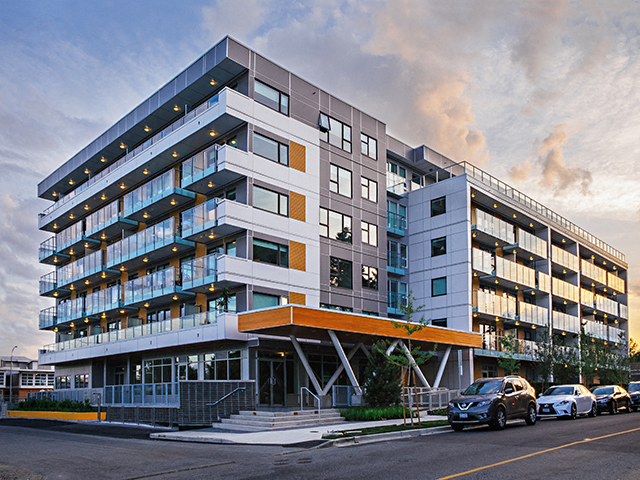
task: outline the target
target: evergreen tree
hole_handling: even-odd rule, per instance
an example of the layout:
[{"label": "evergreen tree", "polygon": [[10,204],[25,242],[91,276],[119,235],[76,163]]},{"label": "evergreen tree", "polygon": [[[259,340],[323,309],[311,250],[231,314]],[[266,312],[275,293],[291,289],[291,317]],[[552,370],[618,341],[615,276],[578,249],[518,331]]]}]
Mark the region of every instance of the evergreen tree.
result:
[{"label": "evergreen tree", "polygon": [[398,404],[401,397],[400,372],[400,367],[389,361],[385,353],[387,346],[385,342],[379,341],[374,344],[371,353],[371,360],[365,369],[363,386],[364,388],[364,400],[366,405],[373,407],[384,407]]}]

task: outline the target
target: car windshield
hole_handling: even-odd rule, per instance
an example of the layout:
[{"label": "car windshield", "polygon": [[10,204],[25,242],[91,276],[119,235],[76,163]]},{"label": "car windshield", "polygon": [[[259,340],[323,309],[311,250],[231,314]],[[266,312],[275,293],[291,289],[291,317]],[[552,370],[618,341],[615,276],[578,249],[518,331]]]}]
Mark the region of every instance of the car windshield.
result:
[{"label": "car windshield", "polygon": [[497,381],[492,381],[476,382],[470,385],[463,393],[463,395],[468,395],[489,394],[496,393],[500,392],[502,385],[502,380],[495,380]]},{"label": "car windshield", "polygon": [[544,396],[561,395],[573,395],[574,391],[574,387],[551,387],[544,392]]},{"label": "car windshield", "polygon": [[631,392],[640,392],[640,383],[634,384],[636,383],[633,383],[629,385],[629,387],[628,391]]},{"label": "car windshield", "polygon": [[595,389],[591,392],[595,395],[610,395],[614,393],[613,391],[613,387],[599,387]]}]

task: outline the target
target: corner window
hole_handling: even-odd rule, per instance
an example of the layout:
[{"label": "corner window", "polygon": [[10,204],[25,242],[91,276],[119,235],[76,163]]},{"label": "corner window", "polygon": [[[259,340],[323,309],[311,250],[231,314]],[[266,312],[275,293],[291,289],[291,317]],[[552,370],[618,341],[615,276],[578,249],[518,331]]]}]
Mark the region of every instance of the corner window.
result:
[{"label": "corner window", "polygon": [[362,287],[371,289],[378,290],[378,272],[377,268],[363,265],[362,268]]},{"label": "corner window", "polygon": [[348,170],[332,164],[330,166],[330,191],[351,198],[352,194],[352,173]]},{"label": "corner window", "polygon": [[289,149],[287,145],[277,142],[257,133],[254,133],[253,140],[253,153],[280,164],[287,165],[289,164]]},{"label": "corner window", "polygon": [[441,277],[439,278],[435,278],[431,280],[432,288],[432,297],[441,296],[447,294],[447,286],[446,277]]},{"label": "corner window", "polygon": [[431,200],[431,215],[432,217],[440,215],[446,213],[446,197],[443,196],[436,199]]},{"label": "corner window", "polygon": [[321,303],[320,308],[338,311],[349,312],[353,312],[353,308],[348,307],[344,307],[336,305],[327,304]]},{"label": "corner window", "polygon": [[432,257],[438,256],[446,254],[446,237],[440,237],[431,241],[431,253]]},{"label": "corner window", "polygon": [[[329,129],[325,131],[321,128],[322,133],[320,137],[321,139],[350,153],[352,152],[351,131],[351,127],[333,118],[328,117],[329,125]],[[325,114],[320,114],[320,123],[322,123],[323,115]]]},{"label": "corner window", "polygon": [[347,243],[352,243],[352,231],[351,226],[352,220],[350,216],[345,215],[322,208],[320,208],[320,236],[338,240]]},{"label": "corner window", "polygon": [[254,239],[253,242],[253,261],[268,263],[285,267],[289,266],[288,257],[288,246],[278,244],[262,240]]},{"label": "corner window", "polygon": [[289,111],[289,96],[257,80],[256,79],[254,86],[254,99],[260,103],[281,113],[288,115]]},{"label": "corner window", "polygon": [[362,221],[361,223],[362,239],[362,243],[368,244],[374,246],[378,246],[377,239],[377,225],[368,223],[369,222]]},{"label": "corner window", "polygon": [[361,133],[361,153],[377,161],[377,140],[363,133]]},{"label": "corner window", "polygon": [[330,282],[331,286],[352,289],[352,262],[334,257],[330,257]]},{"label": "corner window", "polygon": [[387,170],[391,173],[396,174],[404,178],[406,178],[406,169],[403,167],[396,164],[392,162],[387,162]]},{"label": "corner window", "polygon": [[319,116],[318,125],[321,132],[325,133],[329,131],[330,127],[329,117],[325,114],[320,112]]},{"label": "corner window", "polygon": [[377,182],[364,177],[361,178],[362,197],[375,203],[377,203],[378,194],[377,193]]},{"label": "corner window", "polygon": [[284,216],[288,216],[288,196],[259,187],[254,185],[253,190],[253,206],[257,208]]},{"label": "corner window", "polygon": [[264,294],[258,293],[253,293],[253,310],[257,309],[266,308],[277,306],[280,304],[280,297],[278,296]]},{"label": "corner window", "polygon": [[446,329],[447,325],[447,319],[445,318],[442,318],[438,319],[433,319],[431,322],[432,326],[445,327]]}]

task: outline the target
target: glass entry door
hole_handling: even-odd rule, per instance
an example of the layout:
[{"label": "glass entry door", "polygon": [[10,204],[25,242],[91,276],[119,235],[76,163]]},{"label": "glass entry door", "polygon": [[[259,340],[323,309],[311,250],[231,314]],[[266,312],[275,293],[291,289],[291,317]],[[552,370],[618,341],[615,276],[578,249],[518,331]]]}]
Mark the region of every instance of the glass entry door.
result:
[{"label": "glass entry door", "polygon": [[285,360],[259,359],[258,363],[259,405],[278,406],[285,406],[286,378]]}]

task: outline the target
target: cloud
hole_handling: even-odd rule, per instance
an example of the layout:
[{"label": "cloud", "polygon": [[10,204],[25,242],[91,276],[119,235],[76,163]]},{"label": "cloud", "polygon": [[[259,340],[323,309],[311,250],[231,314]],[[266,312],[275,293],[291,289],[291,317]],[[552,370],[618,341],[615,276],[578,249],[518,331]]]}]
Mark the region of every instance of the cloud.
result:
[{"label": "cloud", "polygon": [[529,157],[521,164],[516,164],[512,166],[509,172],[509,176],[511,180],[517,183],[521,183],[528,179],[531,172],[532,165],[531,164],[531,157]]},{"label": "cloud", "polygon": [[225,34],[235,38],[240,41],[245,42],[249,39],[249,35],[257,31],[265,22],[266,13],[271,9],[272,2],[265,0],[236,0],[232,2],[221,0],[214,5],[202,7],[202,23],[203,27],[209,34],[212,44],[218,42]]}]

